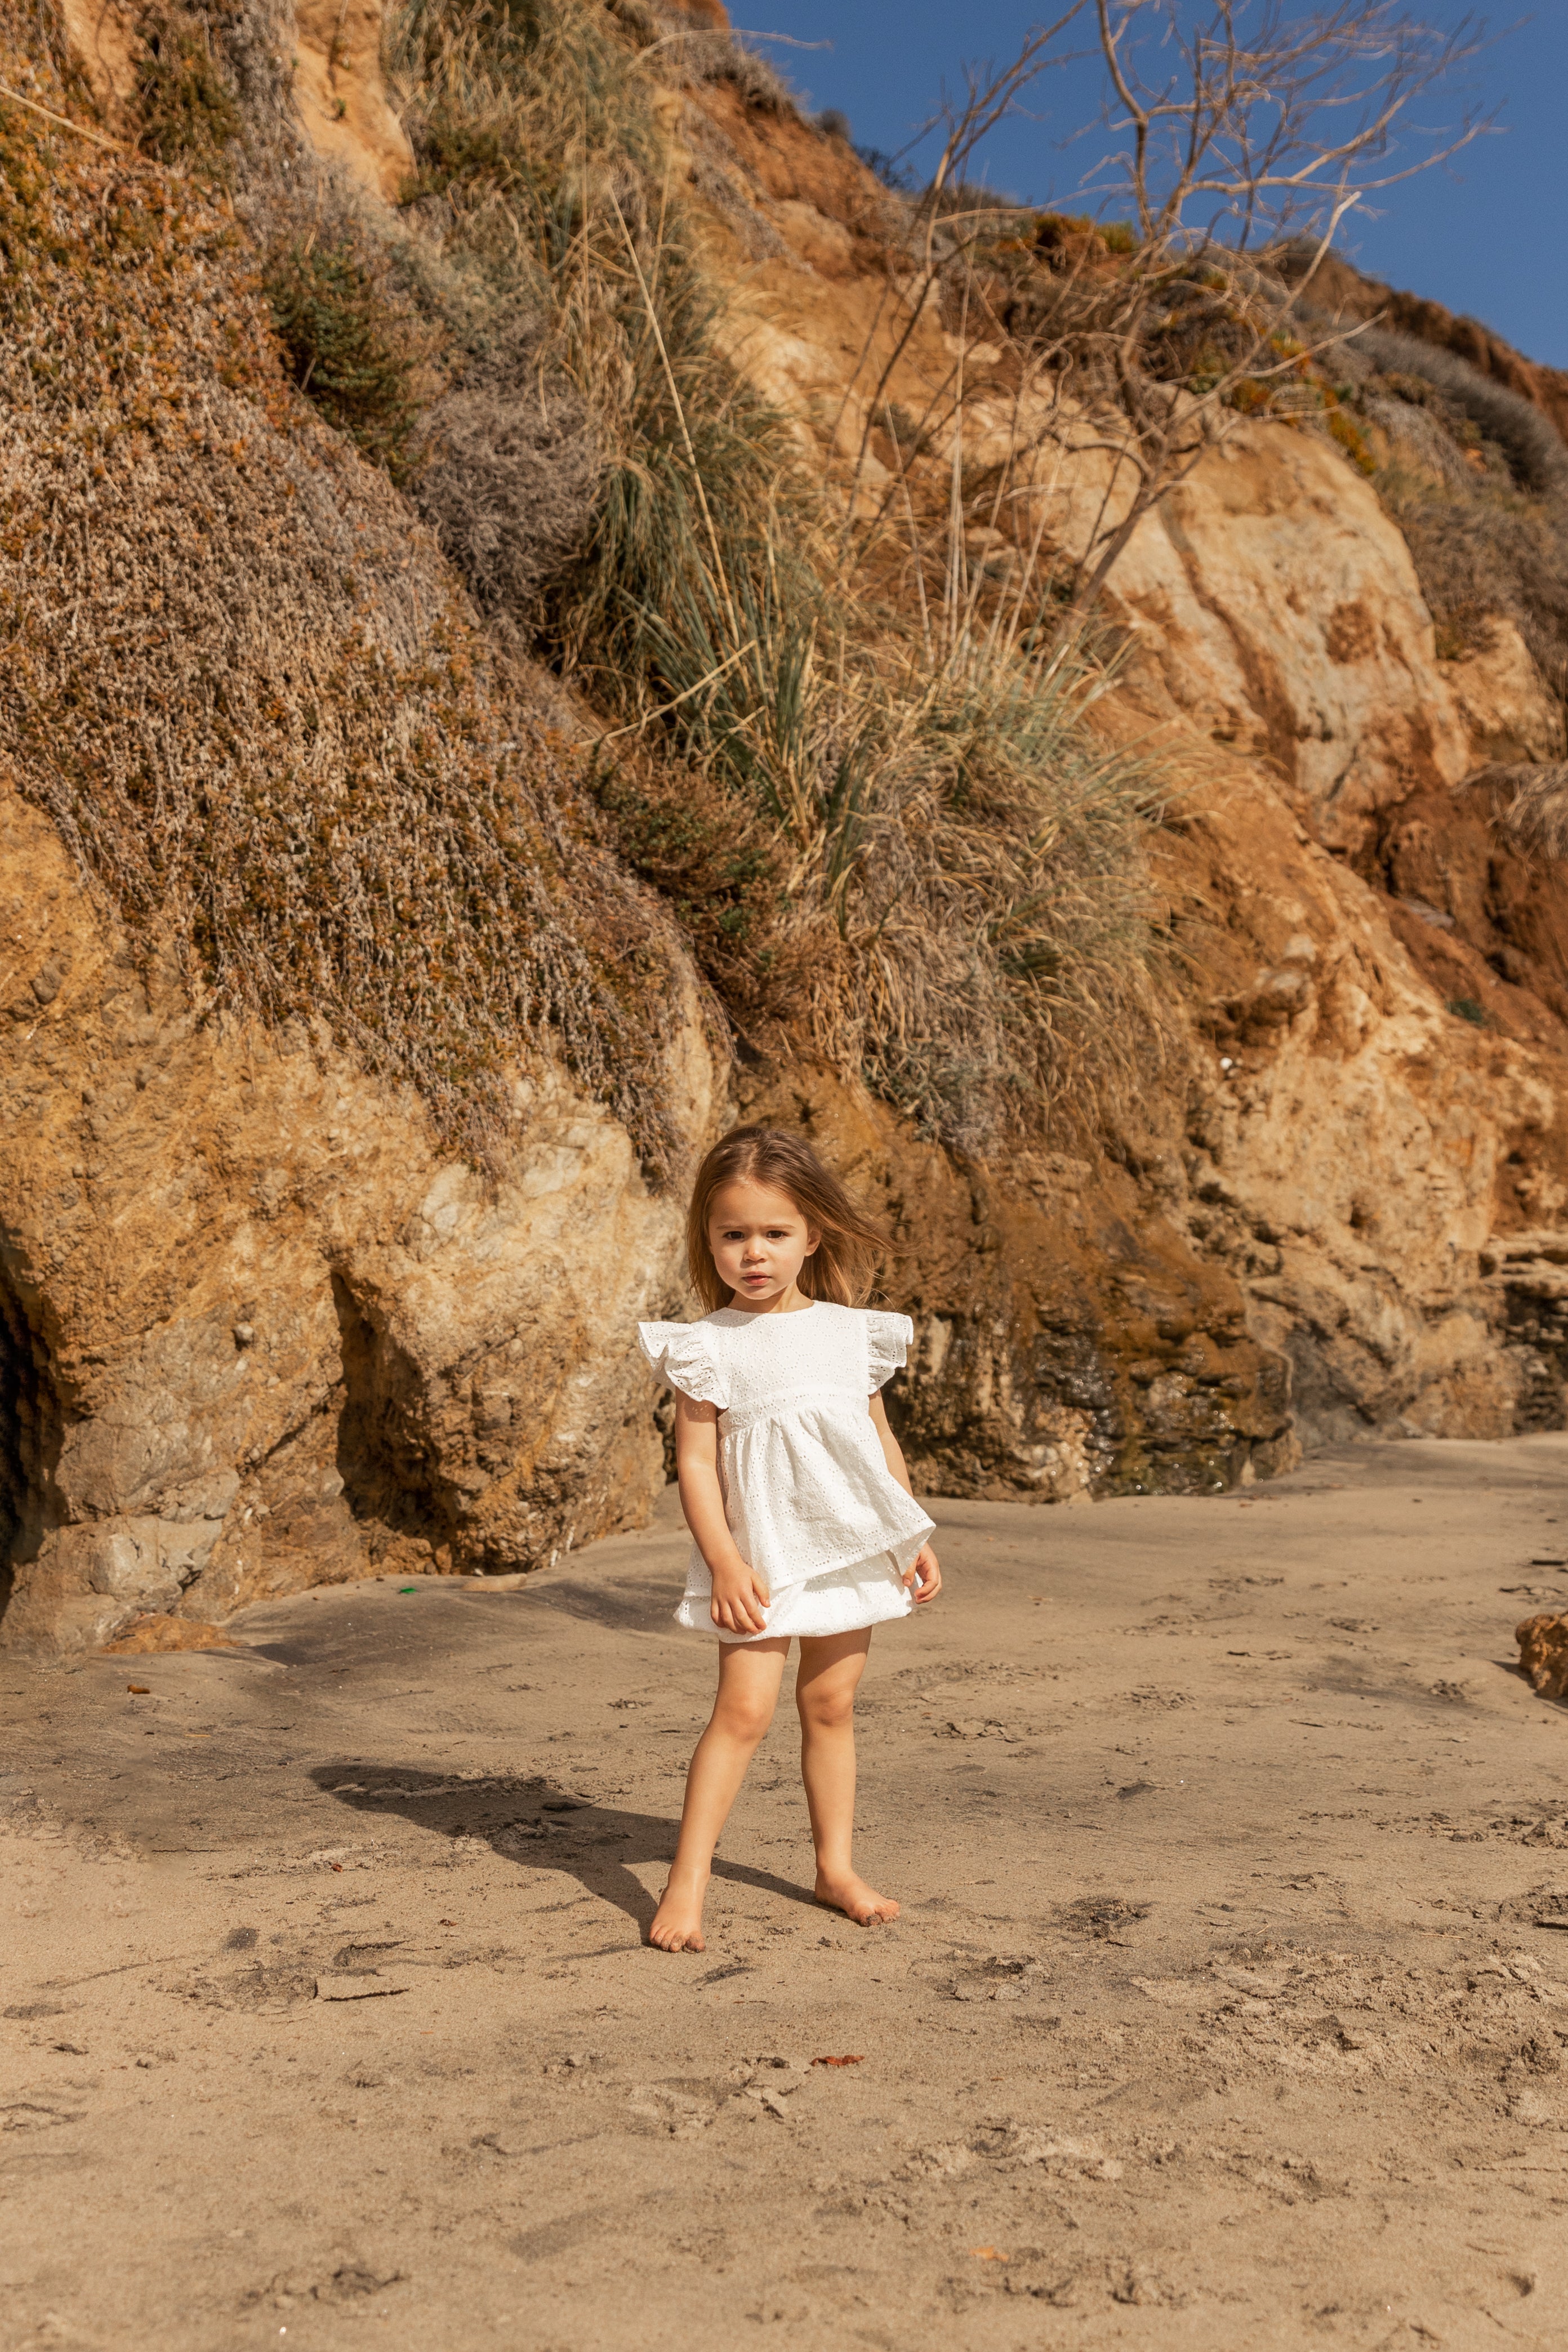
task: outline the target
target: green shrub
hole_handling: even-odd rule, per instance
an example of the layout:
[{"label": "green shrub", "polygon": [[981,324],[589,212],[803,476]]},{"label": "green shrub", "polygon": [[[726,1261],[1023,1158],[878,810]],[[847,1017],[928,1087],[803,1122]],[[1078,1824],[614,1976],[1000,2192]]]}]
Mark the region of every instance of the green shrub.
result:
[{"label": "green shrub", "polygon": [[1371,479],[1378,472],[1377,462],[1367,443],[1365,436],[1352,418],[1336,405],[1327,416],[1326,428],[1331,436],[1343,448],[1362,473]]},{"label": "green shrub", "polygon": [[191,162],[210,165],[237,136],[241,122],[233,95],[213,58],[205,26],[170,8],[154,8],[143,15],[138,26],[141,46],[136,72],[136,100],[139,118],[138,144],[142,152],[166,164]]},{"label": "green shrub", "polygon": [[384,266],[353,235],[318,237],[314,231],[288,240],[271,253],[263,270],[262,283],[293,380],[333,426],[349,436],[365,456],[400,482],[406,475],[409,439],[422,404],[422,375],[435,345],[408,301],[393,289]]},{"label": "green shrub", "polygon": [[1483,1027],[1487,1025],[1487,1016],[1484,1009],[1478,1000],[1468,996],[1447,1000],[1447,1009],[1449,1014],[1474,1025]]}]

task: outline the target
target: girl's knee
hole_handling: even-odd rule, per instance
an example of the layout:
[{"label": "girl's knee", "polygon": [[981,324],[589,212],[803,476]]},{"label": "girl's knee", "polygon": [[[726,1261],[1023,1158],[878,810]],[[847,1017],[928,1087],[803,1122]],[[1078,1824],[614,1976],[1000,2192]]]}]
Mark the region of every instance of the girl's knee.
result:
[{"label": "girl's knee", "polygon": [[713,1723],[731,1738],[754,1744],[760,1742],[769,1728],[774,1710],[774,1697],[745,1693],[726,1693],[721,1698],[714,1710]]},{"label": "girl's knee", "polygon": [[856,1694],[854,1687],[843,1688],[809,1686],[796,1693],[797,1708],[803,1726],[815,1729],[840,1729],[853,1722]]}]

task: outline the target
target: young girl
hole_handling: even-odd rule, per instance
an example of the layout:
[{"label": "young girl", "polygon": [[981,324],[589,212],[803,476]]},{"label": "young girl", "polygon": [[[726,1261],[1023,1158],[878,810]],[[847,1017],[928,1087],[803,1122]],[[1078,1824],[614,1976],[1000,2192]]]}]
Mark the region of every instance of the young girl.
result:
[{"label": "young girl", "polygon": [[732,1130],[708,1154],[698,1174],[687,1223],[691,1282],[710,1311],[697,1323],[639,1326],[643,1351],[676,1393],[676,1449],[681,1506],[695,1543],[678,1622],[694,1630],[718,1629],[719,1680],[714,1710],[689,1767],[677,1855],[649,1936],[664,1950],[704,1950],[701,1915],[715,1844],[774,1709],[791,1638],[801,1641],[795,1695],[802,1728],[802,1765],[816,1858],[816,1897],[865,1926],[896,1917],[900,1907],[858,1877],[851,1863],[855,1784],[852,1709],[875,1622],[908,1615],[940,1591],[941,1573],[879,1390],[904,1360],[912,1328],[907,1318],[861,1308],[882,1237],[804,1141],[784,1131],[752,1126]]}]

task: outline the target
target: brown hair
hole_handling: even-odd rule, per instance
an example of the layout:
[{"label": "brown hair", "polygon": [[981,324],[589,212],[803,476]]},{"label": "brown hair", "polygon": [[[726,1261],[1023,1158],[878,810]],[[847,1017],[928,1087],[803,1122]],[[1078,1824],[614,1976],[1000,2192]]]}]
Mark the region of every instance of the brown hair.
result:
[{"label": "brown hair", "polygon": [[708,1311],[727,1305],[731,1292],[719,1276],[709,1243],[708,1227],[711,1202],[719,1191],[736,1181],[748,1181],[784,1192],[821,1236],[817,1250],[803,1263],[797,1281],[805,1296],[850,1307],[862,1304],[869,1291],[877,1260],[889,1244],[882,1228],[853,1204],[844,1188],[802,1137],[762,1125],[731,1129],[708,1153],[698,1171],[688,1213],[687,1244],[689,1278]]}]

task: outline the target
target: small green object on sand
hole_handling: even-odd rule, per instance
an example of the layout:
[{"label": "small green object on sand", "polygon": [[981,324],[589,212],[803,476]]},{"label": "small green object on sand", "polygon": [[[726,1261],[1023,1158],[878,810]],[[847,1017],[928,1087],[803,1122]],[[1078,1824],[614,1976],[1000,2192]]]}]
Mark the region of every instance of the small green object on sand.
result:
[{"label": "small green object on sand", "polygon": [[418,1589],[416,1585],[409,1585],[398,1588],[400,1595],[416,1592]]}]

